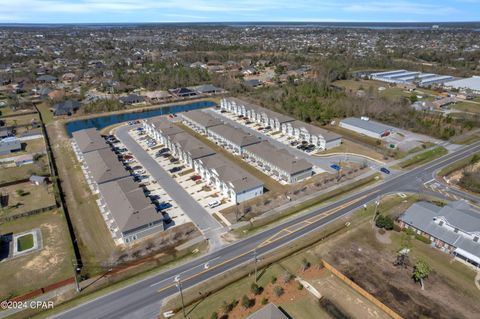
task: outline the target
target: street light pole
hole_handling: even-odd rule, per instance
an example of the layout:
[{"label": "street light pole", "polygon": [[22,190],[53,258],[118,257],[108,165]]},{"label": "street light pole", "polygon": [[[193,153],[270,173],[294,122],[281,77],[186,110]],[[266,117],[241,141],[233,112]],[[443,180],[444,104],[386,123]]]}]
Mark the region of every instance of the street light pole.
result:
[{"label": "street light pole", "polygon": [[375,209],[373,217],[373,221],[375,221],[377,214],[378,207],[380,203],[380,196],[378,196],[376,201],[375,204]]},{"label": "street light pole", "polygon": [[175,278],[176,285],[178,289],[180,294],[182,307],[183,317],[186,318],[186,314],[184,302],[182,287],[179,275],[178,274]]}]

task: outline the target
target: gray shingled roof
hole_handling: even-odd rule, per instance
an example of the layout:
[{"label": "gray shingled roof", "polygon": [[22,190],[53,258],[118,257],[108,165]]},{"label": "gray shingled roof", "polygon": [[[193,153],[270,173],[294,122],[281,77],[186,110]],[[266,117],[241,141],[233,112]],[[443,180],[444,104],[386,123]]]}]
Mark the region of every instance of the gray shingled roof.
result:
[{"label": "gray shingled roof", "polygon": [[203,127],[203,128],[207,128],[218,125],[219,125],[224,123],[220,120],[200,110],[191,110],[193,111],[189,111],[182,113],[182,116],[186,119],[194,122]]},{"label": "gray shingled roof", "polygon": [[250,190],[264,185],[262,182],[246,171],[239,167],[234,164],[221,154],[214,154],[214,155],[202,158],[197,161],[201,163],[201,165],[209,170],[214,170],[217,174],[218,178],[222,181],[230,184],[237,194],[242,192]]},{"label": "gray shingled roof", "polygon": [[269,303],[269,304],[258,310],[246,318],[247,319],[289,319],[289,317],[282,312],[277,306],[271,303]]},{"label": "gray shingled roof", "polygon": [[251,103],[246,102],[237,98],[229,98],[229,100],[233,101],[238,105],[244,105],[246,110],[251,109],[252,109],[257,113],[265,113],[265,115],[269,118],[274,118],[278,119],[280,123],[290,122],[295,120],[294,118],[284,114],[277,112],[271,110]]},{"label": "gray shingled roof", "polygon": [[125,169],[118,159],[116,155],[109,149],[102,149],[94,151],[84,154],[85,162],[86,162],[94,180],[99,184],[107,182],[129,176],[129,173]]},{"label": "gray shingled roof", "polygon": [[266,161],[292,175],[294,175],[298,173],[312,168],[312,165],[308,162],[306,160],[297,158],[289,153],[283,149],[278,149],[272,145],[267,141],[263,141],[263,142],[245,147],[245,149]]},{"label": "gray shingled roof", "polygon": [[146,198],[142,189],[129,177],[113,181],[99,185],[102,196],[106,203],[117,225],[122,233],[127,233],[152,223],[162,223],[163,217],[156,210],[153,204]]},{"label": "gray shingled roof", "polygon": [[475,211],[464,202],[454,202],[442,208],[427,202],[420,202],[412,205],[405,213],[400,216],[400,220],[426,233],[447,243],[452,246],[460,248],[480,258],[480,243],[466,237],[459,233],[456,233],[445,227],[438,225],[433,219],[440,218],[445,219],[450,226],[471,234],[480,234],[480,213]]},{"label": "gray shingled roof", "polygon": [[225,124],[214,126],[214,127],[210,128],[210,131],[221,136],[232,143],[241,147],[242,147],[261,142],[261,138],[252,135],[247,133],[241,129]]},{"label": "gray shingled roof", "polygon": [[359,118],[355,118],[351,117],[352,118],[347,118],[341,121],[343,123],[358,127],[379,134],[381,134],[387,131],[394,131],[395,129],[394,127],[390,126],[374,121],[370,120],[366,121]]},{"label": "gray shingled roof", "polygon": [[109,147],[105,140],[101,135],[99,131],[95,128],[89,128],[91,129],[86,129],[74,132],[72,134],[81,152],[85,154],[86,153],[100,149],[109,148]]},{"label": "gray shingled roof", "polygon": [[172,136],[179,133],[183,133],[184,131],[183,129],[174,124],[166,118],[164,117],[158,117],[151,119],[147,120],[147,122],[151,125],[164,136]]}]

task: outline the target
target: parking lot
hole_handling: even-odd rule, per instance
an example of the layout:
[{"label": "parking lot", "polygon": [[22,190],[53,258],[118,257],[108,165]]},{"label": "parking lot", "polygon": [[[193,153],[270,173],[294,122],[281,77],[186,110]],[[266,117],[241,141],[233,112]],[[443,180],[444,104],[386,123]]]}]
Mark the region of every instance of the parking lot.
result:
[{"label": "parking lot", "polygon": [[196,172],[181,160],[173,156],[165,145],[160,145],[155,142],[151,138],[144,134],[142,130],[135,130],[129,132],[133,139],[138,142],[141,147],[145,149],[148,153],[170,176],[174,180],[196,201],[211,215],[216,214],[223,220],[223,216],[218,212],[221,210],[235,204],[224,197],[215,189],[209,186],[207,182],[200,177]]},{"label": "parking lot", "polygon": [[169,217],[174,221],[166,226],[166,228],[192,221],[190,219],[179,206],[164,189],[160,187],[149,171],[140,164],[133,153],[129,151],[123,143],[114,137],[112,135],[110,142],[114,142],[113,145],[115,153],[119,156],[126,166],[126,168],[130,170],[133,177],[144,189],[145,195],[150,198],[150,199],[157,209],[163,213],[167,213]]},{"label": "parking lot", "polygon": [[236,115],[232,113],[224,111],[216,110],[216,114],[217,113],[235,122],[265,135],[272,138],[281,143],[304,152],[309,153],[314,153],[320,150],[314,145],[287,135],[280,131],[275,131],[269,126],[262,126],[262,125],[243,118]]}]

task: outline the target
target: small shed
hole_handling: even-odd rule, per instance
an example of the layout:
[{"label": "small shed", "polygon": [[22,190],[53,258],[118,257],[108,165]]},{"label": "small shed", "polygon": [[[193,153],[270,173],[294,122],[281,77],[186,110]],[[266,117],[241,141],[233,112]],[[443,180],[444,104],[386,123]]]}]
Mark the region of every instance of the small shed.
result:
[{"label": "small shed", "polygon": [[33,175],[31,176],[30,176],[29,180],[32,184],[37,185],[37,186],[42,185],[47,183],[47,178],[43,176]]}]

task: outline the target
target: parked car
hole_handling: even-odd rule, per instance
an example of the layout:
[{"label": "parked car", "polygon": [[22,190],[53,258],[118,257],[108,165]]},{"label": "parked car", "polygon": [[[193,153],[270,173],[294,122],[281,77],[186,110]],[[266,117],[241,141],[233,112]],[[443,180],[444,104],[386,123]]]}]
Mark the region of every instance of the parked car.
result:
[{"label": "parked car", "polygon": [[152,201],[156,201],[160,199],[160,195],[150,195],[148,196]]},{"label": "parked car", "polygon": [[172,155],[170,153],[166,153],[161,156],[164,158],[168,158]]},{"label": "parked car", "polygon": [[388,168],[383,167],[379,170],[382,172],[386,174],[390,174],[390,170],[386,169]]},{"label": "parked car", "polygon": [[169,114],[168,118],[169,117],[170,118],[174,118],[173,114]]},{"label": "parked car", "polygon": [[210,202],[209,201],[208,205],[210,208],[214,208],[220,206],[221,204],[221,202],[217,200],[214,200]]},{"label": "parked car", "polygon": [[296,146],[300,143],[298,141],[294,141],[289,144],[292,146]]},{"label": "parked car", "polygon": [[164,148],[160,149],[157,153],[158,154],[163,154],[168,152],[171,150],[168,148]]},{"label": "parked car", "polygon": [[162,202],[162,203],[157,204],[157,209],[162,210],[167,209],[172,207],[172,205],[171,204],[166,202]]},{"label": "parked car", "polygon": [[171,173],[175,173],[180,171],[185,167],[183,166],[177,166],[169,170]]},{"label": "parked car", "polygon": [[192,181],[196,181],[201,179],[201,176],[199,175],[193,175],[191,178]]},{"label": "parked car", "polygon": [[172,163],[178,162],[178,159],[174,157],[173,156],[170,160],[171,164]]},{"label": "parked car", "polygon": [[248,120],[244,123],[247,125],[249,125],[253,123],[253,122]]}]

